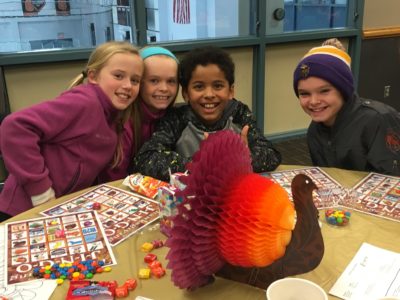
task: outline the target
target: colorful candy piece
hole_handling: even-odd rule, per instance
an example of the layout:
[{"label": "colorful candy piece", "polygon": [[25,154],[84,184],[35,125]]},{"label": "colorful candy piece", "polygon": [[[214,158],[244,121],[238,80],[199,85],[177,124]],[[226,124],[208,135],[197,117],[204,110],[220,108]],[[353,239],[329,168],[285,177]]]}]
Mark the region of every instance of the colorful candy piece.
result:
[{"label": "colorful candy piece", "polygon": [[154,261],[153,261],[149,263],[148,262],[148,267],[151,269],[162,267],[162,266],[161,262],[160,262],[156,260]]},{"label": "colorful candy piece", "polygon": [[117,288],[118,284],[116,280],[112,281],[108,281],[104,283],[104,286],[108,287],[108,290],[112,292],[112,295],[115,295],[115,289]]},{"label": "colorful candy piece", "polygon": [[153,248],[154,247],[152,243],[145,242],[147,243],[142,244],[141,249],[144,252],[150,252]]},{"label": "colorful candy piece", "polygon": [[157,258],[157,256],[155,254],[149,253],[144,257],[144,262],[148,264],[149,263],[150,263],[156,260]]},{"label": "colorful candy piece", "polygon": [[154,240],[152,243],[154,249],[156,249],[160,248],[164,246],[164,242],[161,240]]},{"label": "colorful candy piece", "polygon": [[115,290],[115,296],[118,298],[123,298],[127,296],[128,294],[128,290],[127,286],[123,285],[118,287]]},{"label": "colorful candy piece", "polygon": [[111,267],[107,266],[103,268],[104,272],[110,272],[111,271]]},{"label": "colorful candy piece", "polygon": [[165,270],[163,268],[159,267],[151,269],[151,272],[154,277],[159,278],[163,277],[165,274]]},{"label": "colorful candy piece", "polygon": [[136,279],[130,278],[131,279],[127,279],[124,284],[128,289],[129,290],[134,290],[136,288],[137,284],[137,283]]},{"label": "colorful candy piece", "polygon": [[94,259],[90,265],[93,267],[98,267],[98,262],[95,260]]},{"label": "colorful candy piece", "polygon": [[139,269],[139,278],[143,279],[147,279],[150,278],[151,270],[147,268],[143,268]]}]

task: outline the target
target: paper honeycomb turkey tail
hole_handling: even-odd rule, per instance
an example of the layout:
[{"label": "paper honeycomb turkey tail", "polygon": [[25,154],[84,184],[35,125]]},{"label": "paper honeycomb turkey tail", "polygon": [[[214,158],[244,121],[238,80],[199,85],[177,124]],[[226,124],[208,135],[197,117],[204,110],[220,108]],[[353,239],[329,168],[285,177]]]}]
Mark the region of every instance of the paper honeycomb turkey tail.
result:
[{"label": "paper honeycomb turkey tail", "polygon": [[292,236],[291,240],[286,249],[284,256],[268,266],[260,268],[246,268],[225,264],[223,268],[217,272],[217,276],[245,283],[265,289],[273,282],[284,277],[291,276],[308,272],[317,267],[322,259],[324,252],[324,245],[322,236],[318,221],[318,211],[313,202],[312,193],[317,187],[309,177],[300,173],[293,179],[291,187],[297,216],[297,221]]}]

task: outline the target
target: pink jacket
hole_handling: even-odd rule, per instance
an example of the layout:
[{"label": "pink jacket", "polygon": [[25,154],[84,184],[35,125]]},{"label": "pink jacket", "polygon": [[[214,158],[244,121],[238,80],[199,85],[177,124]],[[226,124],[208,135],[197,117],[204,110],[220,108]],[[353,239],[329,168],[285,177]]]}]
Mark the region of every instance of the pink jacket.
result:
[{"label": "pink jacket", "polygon": [[[112,169],[108,168],[100,174],[98,179],[99,183],[103,183],[120,179],[124,178],[129,175],[129,171],[131,166],[133,162],[134,154],[133,147],[134,149],[134,134],[132,126],[130,120],[124,124],[124,133],[122,137],[123,141],[123,157],[120,165]],[[155,130],[155,126],[157,121],[165,114],[165,111],[160,112],[156,113],[150,111],[146,104],[141,100],[136,101],[140,101],[141,115],[141,142],[142,144],[148,140],[149,140],[152,134]]]},{"label": "pink jacket", "polygon": [[118,112],[112,105],[110,100],[97,85],[85,84],[74,88],[63,93],[55,99],[38,104],[26,109],[13,113],[4,119],[0,127],[0,148],[9,174],[0,197],[0,211],[11,215],[15,215],[31,208],[31,196],[41,194],[52,186],[57,197],[91,186],[100,172],[112,159],[115,151],[117,140],[113,122]]}]

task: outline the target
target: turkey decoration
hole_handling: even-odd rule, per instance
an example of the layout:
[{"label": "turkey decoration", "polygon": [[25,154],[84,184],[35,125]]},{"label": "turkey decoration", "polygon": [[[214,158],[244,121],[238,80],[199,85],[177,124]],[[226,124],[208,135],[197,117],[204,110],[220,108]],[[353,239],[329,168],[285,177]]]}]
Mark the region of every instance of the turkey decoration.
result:
[{"label": "turkey decoration", "polygon": [[168,263],[167,268],[171,269],[171,277],[174,284],[180,288],[193,289],[207,284],[213,281],[213,275],[226,263],[243,267],[263,267],[269,265],[284,255],[286,247],[291,239],[292,231],[295,225],[296,213],[287,193],[281,186],[266,177],[253,173],[249,149],[242,141],[239,135],[229,130],[225,130],[212,134],[201,143],[200,149],[194,156],[192,161],[187,167],[189,175],[183,179],[187,187],[177,194],[185,199],[178,208],[178,214],[172,218],[172,228],[166,244],[170,249],[167,255]]}]

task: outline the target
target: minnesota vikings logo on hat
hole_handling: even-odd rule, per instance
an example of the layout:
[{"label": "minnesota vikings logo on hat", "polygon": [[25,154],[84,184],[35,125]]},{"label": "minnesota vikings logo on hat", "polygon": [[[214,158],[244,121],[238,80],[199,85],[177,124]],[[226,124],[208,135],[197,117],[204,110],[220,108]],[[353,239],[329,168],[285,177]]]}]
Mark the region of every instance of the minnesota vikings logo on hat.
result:
[{"label": "minnesota vikings logo on hat", "polygon": [[308,65],[304,64],[303,63],[300,67],[300,72],[302,73],[300,73],[302,78],[306,78],[309,74],[310,70],[310,67]]},{"label": "minnesota vikings logo on hat", "polygon": [[298,85],[299,81],[310,77],[315,77],[320,78],[332,84],[342,94],[344,101],[346,101],[352,98],[354,91],[354,81],[350,65],[351,65],[351,58],[346,52],[333,46],[327,45],[325,46],[315,47],[308,51],[306,54],[298,64],[293,75],[293,86],[296,96],[298,96]]}]

